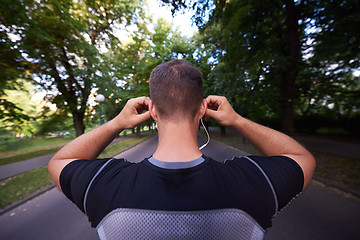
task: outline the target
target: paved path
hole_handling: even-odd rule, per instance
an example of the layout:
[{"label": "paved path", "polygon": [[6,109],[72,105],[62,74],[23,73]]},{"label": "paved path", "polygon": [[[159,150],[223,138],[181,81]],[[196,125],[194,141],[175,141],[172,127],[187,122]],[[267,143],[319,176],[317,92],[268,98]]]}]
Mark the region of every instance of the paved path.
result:
[{"label": "paved path", "polygon": [[[46,155],[26,160],[0,166],[0,181],[8,178],[14,176],[21,174],[40,167],[46,166],[54,154],[48,154],[50,155]],[[122,141],[128,138],[129,138],[129,136],[125,136],[127,137],[116,138],[111,144]]]},{"label": "paved path", "polygon": [[97,234],[95,229],[91,228],[86,216],[56,188],[53,189],[38,197],[4,214],[0,216],[0,239],[9,240],[16,240],[37,239],[41,240],[45,239],[58,240],[81,239],[92,240],[98,239]]},{"label": "paved path", "polygon": [[[319,137],[305,136],[295,136],[294,138],[300,143],[310,150],[321,152],[334,154],[344,156],[352,157],[360,159],[360,142],[350,142],[323,138]],[[228,134],[239,136],[239,133],[235,130],[227,127],[226,132]],[[210,127],[210,131],[218,132],[221,131],[217,128]]]},{"label": "paved path", "polygon": [[[349,198],[338,192],[332,189],[315,182],[312,182],[307,190],[287,208],[281,212],[274,222],[274,226],[265,236],[265,240],[300,239],[325,239],[329,240],[342,239],[360,239],[360,231],[357,230],[360,225],[360,203],[356,200]],[[66,239],[98,239],[95,230],[91,228],[85,216],[68,200],[56,189],[54,189],[0,216],[0,239],[51,239],[55,240]],[[157,139],[154,137],[119,155],[126,157],[131,160],[147,157],[153,153]],[[238,156],[244,154],[217,142],[213,141],[202,151],[207,155],[222,161],[226,157],[237,155]]]},{"label": "paved path", "polygon": [[307,189],[275,218],[273,223],[273,227],[269,230],[265,236],[265,240],[302,240],[306,239],[323,240],[351,240],[360,239],[360,233],[359,229],[360,223],[360,200],[348,197],[341,193],[318,182],[312,181]]},{"label": "paved path", "polygon": [[46,155],[26,160],[9,164],[0,166],[0,181],[19,174],[24,173],[37,168],[42,167],[48,164],[49,160],[51,159],[54,154],[48,154],[50,155]]},{"label": "paved path", "polygon": [[296,136],[295,139],[301,143],[310,150],[321,152],[334,154],[343,156],[352,157],[360,159],[360,143],[353,143],[336,140],[323,139],[319,138],[312,137],[306,136]]}]

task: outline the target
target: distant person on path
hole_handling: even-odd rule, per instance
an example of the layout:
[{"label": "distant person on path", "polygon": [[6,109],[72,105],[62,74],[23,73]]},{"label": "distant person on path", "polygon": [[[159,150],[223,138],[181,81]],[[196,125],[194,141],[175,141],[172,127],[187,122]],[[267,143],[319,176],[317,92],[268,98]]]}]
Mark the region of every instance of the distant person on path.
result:
[{"label": "distant person on path", "polygon": [[[272,218],[309,184],[315,167],[315,161],[312,155],[298,143],[287,135],[255,123],[242,117],[235,112],[225,97],[217,96],[209,96],[203,100],[202,74],[185,60],[175,60],[158,65],[150,75],[150,97],[141,97],[129,100],[118,116],[101,126],[80,136],[62,148],[51,160],[48,166],[51,177],[60,190],[87,215],[92,227],[96,227],[101,239],[130,239],[134,237],[152,239],[210,239],[262,239],[266,230],[272,226]],[[223,126],[231,126],[261,151],[264,156],[235,157],[222,163],[216,161],[202,154],[198,147],[197,136],[199,122],[202,117],[214,119]],[[97,159],[98,156],[113,139],[124,129],[132,128],[151,118],[157,122],[159,142],[155,153],[139,163],[131,163],[124,159]]]}]

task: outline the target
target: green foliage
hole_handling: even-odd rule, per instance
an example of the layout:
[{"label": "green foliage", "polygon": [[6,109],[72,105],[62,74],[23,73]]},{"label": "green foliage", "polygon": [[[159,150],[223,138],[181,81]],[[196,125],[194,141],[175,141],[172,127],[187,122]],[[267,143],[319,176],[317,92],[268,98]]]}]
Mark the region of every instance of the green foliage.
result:
[{"label": "green foliage", "polygon": [[44,109],[48,109],[45,104],[42,100],[41,96],[37,96],[35,87],[29,82],[24,80],[20,79],[16,81],[16,87],[13,89],[5,89],[2,98],[2,103],[0,106],[0,110],[3,117],[0,121],[0,126],[5,129],[10,130],[20,135],[27,136],[31,136],[37,134],[39,130],[41,123],[40,117],[44,118],[50,115],[51,111],[44,112]]},{"label": "green foliage", "polygon": [[[198,46],[198,61],[203,67],[206,93],[225,95],[240,113],[255,120],[264,119],[282,119],[283,130],[291,130],[294,114],[296,119],[307,118],[312,115],[331,118],[336,115],[338,119],[352,119],[357,117],[360,109],[360,80],[352,74],[360,67],[359,55],[360,56],[359,31],[354,30],[360,23],[360,8],[356,0],[334,1],[316,1],[312,0],[298,1],[258,1],[250,0],[220,1],[196,0],[189,1],[177,0],[171,2],[174,12],[186,7],[195,9],[194,19],[196,24],[200,27],[200,34],[197,38]],[[205,64],[211,65],[208,69]],[[170,4],[167,0],[162,2]]]},{"label": "green foliage", "polygon": [[[64,123],[66,130],[73,123],[77,136],[84,131],[86,123],[89,127],[97,125],[97,117],[93,117],[96,108],[89,107],[89,98],[92,88],[105,95],[106,100],[102,107],[107,120],[115,116],[130,98],[148,94],[148,79],[153,68],[161,62],[177,58],[185,58],[201,70],[204,78],[205,94],[224,94],[237,111],[253,120],[280,119],[284,130],[291,130],[293,119],[306,118],[312,115],[353,119],[358,118],[360,106],[360,80],[352,74],[360,68],[360,32],[355,30],[360,23],[359,6],[355,0],[333,1],[314,0],[294,1],[270,1],[240,0],[228,1],[190,0],[161,1],[172,6],[173,12],[190,7],[195,10],[194,21],[200,28],[200,33],[191,39],[182,36],[161,18],[155,23],[144,13],[142,0],[97,0],[65,1],[51,0],[35,1],[5,0],[0,3],[0,107],[0,116],[3,127],[5,121],[13,125],[12,130],[29,134],[50,132],[53,125],[55,131]],[[46,99],[57,105],[58,109],[54,115],[44,108],[45,119],[41,122],[33,122],[35,117],[29,109],[5,96],[9,91],[18,90],[24,81],[33,81],[37,87],[47,92]],[[119,30],[124,30],[130,25],[130,38],[122,42],[115,36]]]},{"label": "green foliage", "polygon": [[[279,88],[280,82],[279,69],[283,62],[283,58],[281,54],[273,54],[281,51],[278,35],[268,33],[275,24],[270,14],[266,15],[267,10],[271,11],[271,14],[281,15],[281,9],[273,7],[269,10],[267,3],[261,2],[258,3],[250,1],[231,1],[223,12],[216,8],[210,20],[201,30],[201,34],[198,39],[200,47],[202,50],[201,59],[211,65],[212,70],[208,70],[205,82],[206,92],[212,94],[218,94],[220,93],[228,98],[236,110],[242,114],[255,120],[258,120],[264,117],[272,117],[279,114],[280,107],[279,102],[280,93]],[[250,102],[253,104],[244,104]],[[248,14],[250,10],[252,14]],[[220,2],[219,5],[224,4]]]},{"label": "green foliage", "polygon": [[21,53],[20,47],[21,47],[20,43],[14,39],[13,34],[23,29],[23,24],[18,24],[24,22],[26,18],[25,15],[26,10],[24,5],[21,3],[24,1],[14,0],[5,0],[0,2],[0,57],[0,95],[2,95],[5,89],[12,89],[16,84],[12,80],[20,77],[24,78],[29,76],[29,64],[24,58]]},{"label": "green foliage", "polygon": [[307,115],[314,114],[331,116],[335,115],[341,118],[345,117],[349,119],[354,117],[359,116],[360,102],[360,78],[354,76],[353,72],[360,69],[360,32],[354,29],[360,24],[360,7],[357,1],[349,0],[344,0],[340,5],[338,1],[318,1],[315,7],[314,16],[314,27],[318,29],[309,35],[313,40],[311,55],[306,63],[311,72],[305,70],[308,80],[302,82],[306,90],[301,97],[301,99],[306,99],[306,102],[311,102],[307,108]]},{"label": "green foliage", "polygon": [[77,135],[82,134],[85,128],[83,121],[91,88],[95,87],[97,83],[108,79],[102,77],[101,55],[98,48],[114,37],[112,33],[116,24],[128,24],[135,15],[134,11],[140,7],[138,0],[128,1],[115,1],[111,0],[105,1],[74,1],[70,0],[60,1],[54,0],[38,1],[9,1],[1,6],[1,11],[6,18],[2,19],[1,39],[9,38],[9,32],[17,36],[17,40],[6,41],[3,48],[10,58],[6,60],[6,65],[1,65],[8,70],[5,77],[9,79],[20,77],[19,67],[13,70],[7,66],[14,63],[18,66],[26,65],[25,73],[30,74],[32,79],[48,93],[47,99],[66,112],[72,114],[74,125]]}]

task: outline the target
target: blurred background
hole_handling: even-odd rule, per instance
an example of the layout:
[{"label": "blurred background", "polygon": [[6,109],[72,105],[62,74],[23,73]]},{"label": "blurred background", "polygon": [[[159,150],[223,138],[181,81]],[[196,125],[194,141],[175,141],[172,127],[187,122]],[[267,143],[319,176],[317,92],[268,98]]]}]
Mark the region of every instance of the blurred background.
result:
[{"label": "blurred background", "polygon": [[[0,25],[0,111],[1,141],[16,138],[30,138],[42,136],[77,136],[98,125],[100,103],[103,109],[101,114],[105,121],[117,115],[128,99],[143,95],[148,96],[148,78],[153,68],[162,62],[178,58],[186,59],[193,64],[204,74],[205,95],[216,94],[226,96],[237,111],[246,117],[290,134],[299,133],[323,134],[358,137],[359,133],[360,83],[360,33],[358,29],[360,22],[360,5],[356,0],[340,1],[323,0],[270,1],[237,0],[233,1],[187,0],[162,1],[122,0],[1,0]],[[95,97],[99,94],[106,96],[103,103],[96,102]]]},{"label": "blurred background", "polygon": [[[53,226],[63,226],[65,230],[49,228],[45,239],[62,239],[48,236],[65,234],[63,239],[90,238],[83,235],[83,229],[90,229],[84,217],[82,229],[71,222],[74,206],[63,209],[67,200],[57,192],[48,190],[54,187],[46,166],[50,158],[66,143],[116,116],[130,98],[149,95],[148,79],[153,68],[162,62],[180,58],[189,61],[203,73],[205,97],[211,94],[226,96],[236,111],[247,118],[290,135],[307,147],[316,158],[317,166],[311,187],[288,213],[270,233],[269,239],[325,239],[358,239],[360,186],[360,5],[358,0],[125,0],[0,0],[0,222],[7,225],[0,233],[4,239],[24,239],[40,233],[44,223]],[[135,128],[124,131],[99,157],[110,157],[136,144],[151,145],[155,140],[144,141],[156,135],[156,124],[150,120]],[[255,148],[230,128],[223,128],[211,120],[205,123],[210,132],[212,146],[226,144],[229,149],[237,149],[243,154],[260,154]],[[44,192],[49,192],[32,203],[36,208],[21,204]],[[60,211],[52,216],[46,208],[39,207],[51,203],[50,209]],[[200,146],[207,140],[200,130],[199,140]],[[69,231],[70,227],[76,228],[80,237],[68,236],[77,231]],[[59,202],[46,200],[52,193]],[[44,210],[36,216],[35,209]],[[37,224],[34,219],[45,222]]]}]

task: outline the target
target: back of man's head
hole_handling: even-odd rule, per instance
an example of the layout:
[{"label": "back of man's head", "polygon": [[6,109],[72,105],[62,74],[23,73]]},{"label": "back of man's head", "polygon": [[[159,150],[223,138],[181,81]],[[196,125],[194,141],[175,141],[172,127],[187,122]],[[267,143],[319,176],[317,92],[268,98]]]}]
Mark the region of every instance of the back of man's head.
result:
[{"label": "back of man's head", "polygon": [[179,118],[184,118],[193,119],[199,110],[203,97],[203,93],[202,74],[198,70],[185,60],[171,60],[173,61],[166,62],[159,65],[152,71],[150,78],[150,97],[158,111],[159,117],[163,120],[179,120]]}]

